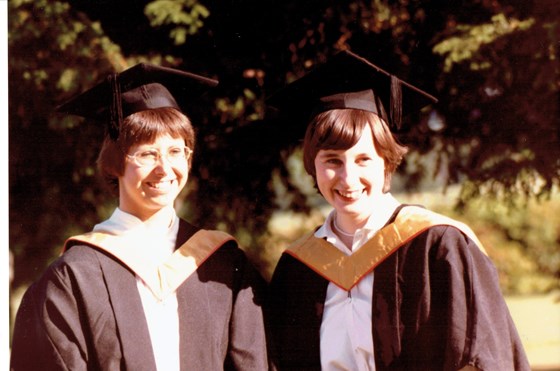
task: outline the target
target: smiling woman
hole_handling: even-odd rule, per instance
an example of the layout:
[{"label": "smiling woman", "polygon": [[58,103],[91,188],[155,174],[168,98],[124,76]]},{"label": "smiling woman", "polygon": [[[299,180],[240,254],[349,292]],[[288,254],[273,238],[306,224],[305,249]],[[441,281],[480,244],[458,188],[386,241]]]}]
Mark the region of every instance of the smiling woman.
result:
[{"label": "smiling woman", "polygon": [[115,191],[119,197],[119,208],[124,211],[136,216],[142,220],[146,220],[160,209],[166,206],[173,206],[174,201],[187,182],[193,148],[195,147],[194,131],[188,117],[176,109],[168,107],[163,107],[134,113],[125,118],[121,124],[121,135],[115,140],[105,138],[98,160],[98,166],[103,177],[110,186],[116,187]]},{"label": "smiling woman", "polygon": [[[167,135],[158,137],[154,142],[133,146],[132,150],[140,154],[143,163],[147,161],[148,165],[138,165],[137,161],[131,161],[128,154],[123,175],[119,179],[119,208],[124,211],[136,216],[142,220],[146,220],[162,208],[172,206],[176,198],[187,182],[189,166],[185,154],[185,147],[183,138],[176,138]],[[169,153],[176,155],[177,151],[183,155],[176,157],[170,157]],[[160,148],[167,156],[159,156],[160,151],[154,148]],[[176,159],[170,162],[169,158]],[[148,164],[153,161],[152,166]]]},{"label": "smiling woman", "polygon": [[173,204],[187,182],[196,140],[191,121],[175,100],[188,92],[191,101],[201,89],[217,85],[216,81],[178,70],[141,64],[119,74],[115,74],[61,107],[63,112],[101,119],[109,125],[98,160],[100,173],[119,198],[119,205],[109,219],[94,226],[92,232],[68,238],[63,253],[27,291],[18,310],[14,329],[11,359],[11,370],[93,369],[98,370],[171,370],[192,369],[215,370],[263,370],[267,368],[267,357],[261,301],[264,282],[232,237],[222,232],[201,229],[177,217]]},{"label": "smiling woman", "polygon": [[[368,221],[372,222],[371,213],[372,208],[383,203],[391,202],[391,198],[387,196],[390,186],[391,176],[406,151],[406,147],[400,146],[391,135],[386,136],[384,130],[374,129],[380,126],[385,127],[378,116],[372,113],[359,110],[335,109],[318,115],[311,121],[304,142],[309,144],[303,147],[309,149],[303,153],[306,167],[315,177],[318,189],[329,204],[337,210],[337,215],[333,222],[344,235],[353,235],[357,229],[362,228]],[[375,214],[381,224],[391,215]],[[351,249],[353,245],[349,239],[347,246]],[[390,160],[394,157],[395,161]]]},{"label": "smiling woman", "polygon": [[310,117],[303,144],[305,170],[313,176],[320,192],[333,209],[324,223],[291,245],[281,256],[270,283],[267,320],[273,338],[272,357],[280,370],[450,370],[530,370],[520,339],[499,288],[496,270],[474,233],[465,225],[419,206],[402,204],[390,193],[391,176],[406,153],[406,148],[398,144],[390,129],[400,128],[401,114],[420,109],[435,100],[430,95],[386,72],[351,52],[342,52],[271,97],[269,102],[291,117]]}]

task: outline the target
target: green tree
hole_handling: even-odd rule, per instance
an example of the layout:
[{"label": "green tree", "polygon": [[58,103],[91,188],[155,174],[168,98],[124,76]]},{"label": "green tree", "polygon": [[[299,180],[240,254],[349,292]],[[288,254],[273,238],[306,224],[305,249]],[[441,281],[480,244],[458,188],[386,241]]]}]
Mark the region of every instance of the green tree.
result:
[{"label": "green tree", "polygon": [[[31,281],[40,273],[68,235],[88,230],[111,211],[115,201],[107,196],[96,181],[94,164],[104,128],[53,113],[56,105],[91,86],[109,71],[120,71],[141,59],[181,67],[219,79],[222,84],[198,111],[190,112],[197,128],[199,144],[188,191],[184,196],[180,212],[201,226],[223,228],[238,236],[257,261],[262,248],[258,243],[273,212],[279,208],[310,211],[309,195],[291,166],[303,127],[302,123],[279,121],[266,110],[265,97],[339,50],[349,48],[440,98],[432,110],[409,118],[414,124],[398,135],[414,151],[403,168],[411,190],[422,177],[448,173],[447,183],[465,182],[464,201],[482,192],[545,194],[558,182],[560,168],[558,51],[560,8],[554,0],[531,1],[477,0],[446,2],[411,0],[296,1],[246,0],[164,1],[13,0],[9,2],[10,228],[10,248],[15,254],[15,286]],[[427,164],[421,160],[434,151],[436,162]]]},{"label": "green tree", "polygon": [[55,247],[60,247],[65,234],[91,226],[98,218],[97,204],[106,200],[96,187],[94,175],[95,154],[104,128],[77,124],[76,120],[54,116],[55,107],[58,103],[94,83],[104,71],[111,70],[112,66],[124,63],[119,47],[111,42],[103,33],[99,24],[90,21],[82,14],[74,14],[67,2],[43,0],[35,1],[9,1],[9,128],[10,248],[15,258],[15,282],[25,282],[35,278],[47,262],[57,254]]}]

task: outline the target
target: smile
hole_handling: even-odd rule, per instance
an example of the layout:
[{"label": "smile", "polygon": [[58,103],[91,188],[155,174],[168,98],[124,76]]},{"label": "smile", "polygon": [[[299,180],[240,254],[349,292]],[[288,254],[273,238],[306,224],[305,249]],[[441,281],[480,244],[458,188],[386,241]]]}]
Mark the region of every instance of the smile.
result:
[{"label": "smile", "polygon": [[337,194],[339,195],[343,198],[349,200],[357,200],[361,195],[363,191],[359,190],[360,191],[346,191],[336,190]]},{"label": "smile", "polygon": [[169,181],[150,182],[145,183],[150,187],[153,188],[160,190],[163,189],[166,189],[170,187],[174,184],[175,180],[167,180]]}]

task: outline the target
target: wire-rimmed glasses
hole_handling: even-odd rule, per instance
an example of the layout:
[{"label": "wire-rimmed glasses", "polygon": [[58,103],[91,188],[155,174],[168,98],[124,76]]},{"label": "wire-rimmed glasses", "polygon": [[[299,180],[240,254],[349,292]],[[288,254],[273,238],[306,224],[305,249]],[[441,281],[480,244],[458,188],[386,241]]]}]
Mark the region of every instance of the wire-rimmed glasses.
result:
[{"label": "wire-rimmed glasses", "polygon": [[189,160],[192,154],[192,150],[188,146],[179,147],[172,147],[168,149],[166,154],[164,155],[157,149],[153,148],[140,150],[131,155],[127,154],[126,156],[136,164],[141,167],[148,167],[155,166],[159,162],[161,158],[165,158],[169,163],[174,165],[182,163]]}]

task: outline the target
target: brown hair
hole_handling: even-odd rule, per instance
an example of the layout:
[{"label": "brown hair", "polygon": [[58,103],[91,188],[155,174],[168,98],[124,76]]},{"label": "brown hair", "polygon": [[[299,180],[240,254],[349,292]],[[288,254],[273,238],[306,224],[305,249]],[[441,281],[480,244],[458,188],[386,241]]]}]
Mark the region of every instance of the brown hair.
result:
[{"label": "brown hair", "polygon": [[359,140],[364,129],[368,124],[372,131],[374,146],[378,154],[385,160],[385,180],[382,192],[389,192],[391,185],[391,177],[409,149],[399,143],[390,130],[384,120],[372,112],[354,109],[335,109],[318,114],[312,119],[307,128],[303,146],[303,160],[306,171],[315,178],[316,174],[314,162],[318,152],[323,149],[346,150],[354,146]]},{"label": "brown hair", "polygon": [[[189,118],[178,110],[173,108],[158,108],[156,109],[146,110],[134,113],[126,117],[121,124],[118,138],[115,142],[108,135],[105,138],[97,160],[97,165],[101,176],[113,192],[118,196],[118,177],[124,174],[126,155],[132,146],[139,144],[153,142],[158,136],[168,134],[173,137],[178,138],[183,138],[187,147],[194,151],[195,143],[195,133]],[[192,155],[189,161],[189,169],[192,162]]]}]

